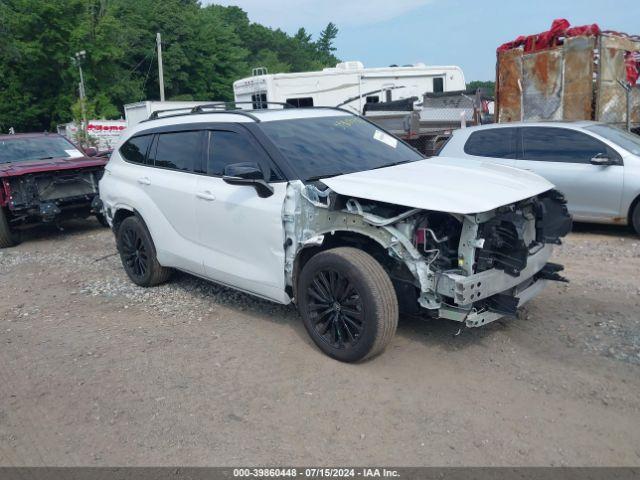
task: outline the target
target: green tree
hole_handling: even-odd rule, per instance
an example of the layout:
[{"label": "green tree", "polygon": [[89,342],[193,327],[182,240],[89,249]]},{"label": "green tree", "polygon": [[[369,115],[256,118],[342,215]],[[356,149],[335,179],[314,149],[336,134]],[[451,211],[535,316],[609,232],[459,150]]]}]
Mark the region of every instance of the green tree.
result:
[{"label": "green tree", "polygon": [[271,72],[308,71],[334,65],[337,61],[333,44],[338,30],[331,23],[315,42],[303,27],[293,35],[249,21],[247,14],[239,6],[203,5],[197,0],[56,0],[0,0],[0,131],[7,131],[12,125],[18,131],[53,130],[57,124],[72,121],[77,106],[79,73],[72,60],[75,51],[86,50],[83,66],[87,103],[95,117],[116,118],[122,116],[124,104],[159,97],[155,41],[157,31],[162,33],[165,89],[167,99],[232,100],[232,82],[251,73],[251,67],[266,66]]},{"label": "green tree", "polygon": [[327,26],[323,29],[317,42],[318,50],[322,53],[326,55],[331,55],[337,48],[332,44],[337,37],[338,32],[338,28],[330,21]]},{"label": "green tree", "polygon": [[471,90],[475,91],[479,88],[483,89],[487,95],[491,96],[495,96],[495,81],[471,81],[466,84],[467,90]]}]

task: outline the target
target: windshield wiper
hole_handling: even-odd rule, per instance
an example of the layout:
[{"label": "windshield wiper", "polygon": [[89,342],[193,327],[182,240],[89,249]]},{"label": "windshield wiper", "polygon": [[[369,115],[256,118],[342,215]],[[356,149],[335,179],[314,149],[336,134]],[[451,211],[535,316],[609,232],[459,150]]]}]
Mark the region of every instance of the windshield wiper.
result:
[{"label": "windshield wiper", "polygon": [[324,174],[310,177],[306,179],[307,182],[311,182],[320,180],[326,178],[342,175],[344,174],[342,172],[338,172],[336,173]]},{"label": "windshield wiper", "polygon": [[37,159],[39,160],[43,160],[56,158],[52,156],[46,156],[48,157],[43,157]]}]

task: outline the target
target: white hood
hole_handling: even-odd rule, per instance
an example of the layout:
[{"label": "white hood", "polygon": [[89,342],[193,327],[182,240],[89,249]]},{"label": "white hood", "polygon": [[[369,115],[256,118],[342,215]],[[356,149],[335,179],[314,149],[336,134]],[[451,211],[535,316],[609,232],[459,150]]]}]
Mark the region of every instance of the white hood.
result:
[{"label": "white hood", "polygon": [[510,167],[459,158],[434,157],[423,160],[379,169],[353,173],[324,179],[321,181],[338,194],[427,210],[463,214],[481,213],[534,196],[553,188],[553,184],[536,174]]}]

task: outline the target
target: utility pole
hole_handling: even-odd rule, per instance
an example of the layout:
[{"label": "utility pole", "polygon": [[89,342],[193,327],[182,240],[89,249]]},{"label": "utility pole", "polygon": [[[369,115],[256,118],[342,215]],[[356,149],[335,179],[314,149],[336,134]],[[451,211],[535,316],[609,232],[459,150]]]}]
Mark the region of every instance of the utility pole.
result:
[{"label": "utility pole", "polygon": [[163,71],[162,52],[161,39],[161,35],[158,31],[156,38],[157,47],[158,63],[159,80],[160,96],[160,100],[163,101],[165,100],[164,84]]},{"label": "utility pole", "polygon": [[86,139],[87,118],[86,111],[86,94],[83,75],[82,67],[82,63],[86,58],[86,52],[87,51],[83,50],[75,53],[75,62],[79,69],[80,82],[79,85],[79,94],[81,106],[82,118],[82,124],[81,129],[84,133],[85,141]]}]

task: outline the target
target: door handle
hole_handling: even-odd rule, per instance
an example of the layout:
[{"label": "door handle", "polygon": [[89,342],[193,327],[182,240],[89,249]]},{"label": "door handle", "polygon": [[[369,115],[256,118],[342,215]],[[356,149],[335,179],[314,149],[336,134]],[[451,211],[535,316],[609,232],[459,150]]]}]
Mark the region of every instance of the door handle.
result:
[{"label": "door handle", "polygon": [[215,196],[209,191],[203,191],[201,192],[197,192],[196,195],[199,198],[208,201],[213,201],[215,200]]},{"label": "door handle", "polygon": [[143,185],[150,185],[151,183],[150,179],[147,177],[141,177],[137,179],[137,182]]}]

